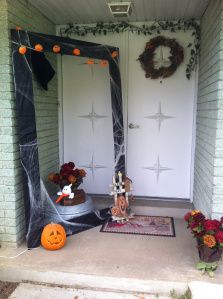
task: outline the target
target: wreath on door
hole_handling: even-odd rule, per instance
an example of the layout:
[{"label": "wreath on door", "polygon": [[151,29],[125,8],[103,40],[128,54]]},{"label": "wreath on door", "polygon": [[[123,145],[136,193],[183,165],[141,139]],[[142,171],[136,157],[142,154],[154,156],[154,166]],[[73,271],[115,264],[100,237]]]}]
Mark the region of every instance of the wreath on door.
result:
[{"label": "wreath on door", "polygon": [[[138,59],[140,62],[142,67],[146,74],[145,75],[146,78],[156,79],[160,77],[165,78],[169,77],[175,72],[177,68],[182,62],[184,58],[184,52],[182,47],[177,43],[175,39],[172,39],[161,36],[157,36],[159,37],[152,38],[148,43],[147,41],[144,52],[140,55]],[[168,61],[163,61],[163,65],[157,67],[157,61],[155,61],[155,50],[161,46],[170,48],[170,54],[172,54],[168,57]],[[164,65],[168,62],[168,66]]]}]

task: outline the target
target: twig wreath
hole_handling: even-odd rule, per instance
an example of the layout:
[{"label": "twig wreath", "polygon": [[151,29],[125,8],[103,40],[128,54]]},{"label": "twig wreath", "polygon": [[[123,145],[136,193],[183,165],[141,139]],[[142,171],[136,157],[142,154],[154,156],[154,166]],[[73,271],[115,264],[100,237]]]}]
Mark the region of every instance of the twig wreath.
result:
[{"label": "twig wreath", "polygon": [[188,43],[188,47],[190,48],[190,56],[186,66],[186,77],[190,80],[191,74],[198,62],[199,51],[200,47],[200,27],[198,23],[195,19],[186,20],[182,19],[172,21],[156,21],[151,24],[136,25],[126,22],[110,23],[106,23],[100,22],[94,25],[90,25],[68,24],[65,28],[61,28],[61,35],[69,36],[70,34],[74,34],[80,36],[84,36],[88,34],[99,35],[105,35],[109,33],[121,33],[127,31],[139,35],[143,34],[144,35],[161,34],[161,30],[168,30],[171,32],[175,32],[180,30],[184,31],[188,30],[192,30],[192,35],[194,38],[192,42]]},{"label": "twig wreath", "polygon": [[[140,62],[143,69],[144,69],[146,78],[156,79],[160,77],[165,78],[169,77],[175,72],[177,68],[182,62],[184,58],[184,54],[183,49],[176,41],[175,39],[172,39],[161,36],[157,36],[159,37],[152,38],[148,43],[147,41],[146,46],[144,52],[140,55],[138,59]],[[155,54],[155,50],[160,46],[169,47],[171,56],[168,57],[169,61],[169,66],[166,67],[161,65],[161,67],[157,68],[155,66],[155,62],[154,58]]]}]

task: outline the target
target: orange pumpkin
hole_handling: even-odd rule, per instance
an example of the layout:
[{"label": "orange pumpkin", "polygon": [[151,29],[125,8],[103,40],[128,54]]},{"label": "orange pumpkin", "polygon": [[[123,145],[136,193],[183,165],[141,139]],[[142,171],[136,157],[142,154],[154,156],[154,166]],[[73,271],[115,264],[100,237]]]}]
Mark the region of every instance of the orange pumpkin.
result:
[{"label": "orange pumpkin", "polygon": [[108,65],[108,61],[106,60],[101,60],[100,63],[101,68],[102,67],[106,67]]},{"label": "orange pumpkin", "polygon": [[23,29],[19,26],[16,26],[16,30],[18,30],[18,31]]},{"label": "orange pumpkin", "polygon": [[57,250],[61,248],[65,245],[66,241],[66,233],[63,227],[64,226],[62,226],[58,224],[53,223],[46,225],[43,230],[41,237],[41,243],[44,248],[48,250]]},{"label": "orange pumpkin", "polygon": [[61,51],[61,47],[58,45],[54,45],[53,48],[53,52],[55,53],[59,53]]},{"label": "orange pumpkin", "polygon": [[111,54],[112,58],[114,58],[118,56],[118,51],[113,51]]},{"label": "orange pumpkin", "polygon": [[92,59],[88,59],[87,62],[88,65],[93,65],[94,64],[94,60]]},{"label": "orange pumpkin", "polygon": [[26,46],[20,46],[18,51],[19,51],[20,54],[24,55],[27,51],[27,50]]},{"label": "orange pumpkin", "polygon": [[127,202],[125,197],[121,195],[121,197],[120,195],[117,199],[117,205],[119,209],[121,214],[124,215],[126,214],[127,206],[128,208]]},{"label": "orange pumpkin", "polygon": [[76,47],[73,51],[73,55],[79,56],[80,54],[80,50],[77,48]]},{"label": "orange pumpkin", "polygon": [[34,48],[36,50],[34,51],[41,52],[43,51],[43,46],[40,44],[36,44]]}]

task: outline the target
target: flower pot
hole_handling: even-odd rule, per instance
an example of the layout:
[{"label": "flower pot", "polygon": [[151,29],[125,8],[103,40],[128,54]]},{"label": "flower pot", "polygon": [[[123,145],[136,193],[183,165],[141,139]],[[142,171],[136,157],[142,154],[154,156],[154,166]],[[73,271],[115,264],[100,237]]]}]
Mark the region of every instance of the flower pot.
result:
[{"label": "flower pot", "polygon": [[65,197],[60,201],[60,205],[65,206],[72,206],[84,203],[85,201],[86,194],[85,193],[83,189],[76,189],[72,192],[74,193],[74,198],[70,199],[72,198]]},{"label": "flower pot", "polygon": [[220,260],[222,255],[222,249],[216,248],[210,248],[206,246],[202,245],[198,245],[198,249],[200,260],[204,262],[209,263],[215,262]]}]

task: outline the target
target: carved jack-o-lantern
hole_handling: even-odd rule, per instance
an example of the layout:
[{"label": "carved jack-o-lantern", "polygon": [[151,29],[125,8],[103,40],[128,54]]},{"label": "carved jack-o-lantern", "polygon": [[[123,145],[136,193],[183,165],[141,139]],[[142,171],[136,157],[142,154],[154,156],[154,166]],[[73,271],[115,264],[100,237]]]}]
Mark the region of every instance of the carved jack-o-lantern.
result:
[{"label": "carved jack-o-lantern", "polygon": [[52,223],[47,225],[44,227],[41,237],[41,243],[44,248],[50,250],[57,250],[61,248],[65,245],[66,239],[66,233],[64,229],[61,225]]},{"label": "carved jack-o-lantern", "polygon": [[119,196],[117,199],[117,204],[120,210],[120,213],[123,215],[127,214],[126,213],[127,207],[128,207],[126,199],[124,196]]}]

